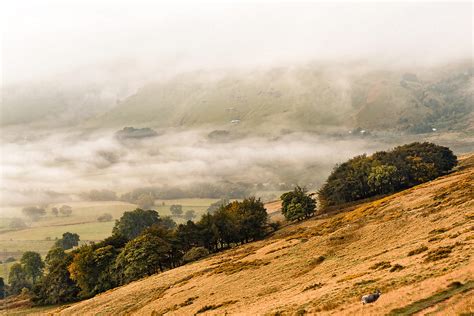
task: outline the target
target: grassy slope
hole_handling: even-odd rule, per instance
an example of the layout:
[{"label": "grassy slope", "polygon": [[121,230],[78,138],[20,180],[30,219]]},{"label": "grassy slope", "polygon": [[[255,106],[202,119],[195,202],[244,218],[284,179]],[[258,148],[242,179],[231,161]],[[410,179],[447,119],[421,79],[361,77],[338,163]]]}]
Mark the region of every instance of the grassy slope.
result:
[{"label": "grassy slope", "polygon": [[[269,132],[277,126],[281,129],[306,130],[325,130],[329,125],[350,128],[359,126],[368,129],[389,129],[404,130],[408,127],[418,125],[432,115],[434,122],[428,123],[441,129],[464,130],[469,115],[465,113],[458,117],[450,116],[454,110],[448,110],[440,116],[447,118],[448,122],[441,122],[439,111],[460,104],[472,110],[473,105],[469,90],[472,85],[467,75],[456,81],[451,79],[469,70],[472,66],[468,63],[459,63],[446,68],[398,70],[388,69],[369,69],[366,65],[356,64],[321,65],[313,64],[297,67],[285,67],[253,71],[245,74],[228,72],[218,75],[201,72],[184,74],[165,82],[149,84],[105,114],[88,122],[88,126],[120,126],[127,125],[159,127],[184,127],[211,126],[215,128],[237,128],[229,122],[233,119],[241,119],[238,129]],[[415,72],[421,82],[413,82],[406,86],[400,85],[405,71]],[[441,81],[441,86],[434,86]]]},{"label": "grassy slope", "polygon": [[[463,160],[463,166],[454,173],[436,180],[384,198],[354,206],[335,215],[320,217],[285,227],[268,239],[239,247],[197,262],[114,289],[88,300],[55,310],[65,315],[105,314],[109,315],[132,314],[146,315],[166,313],[173,315],[193,314],[201,310],[209,314],[239,313],[244,314],[293,314],[304,309],[308,313],[381,315],[431,297],[445,290],[454,280],[465,284],[474,277],[474,264],[471,256],[474,237],[473,208],[474,154]],[[474,291],[454,291],[451,296],[427,309],[435,314],[450,315],[474,310]],[[447,258],[425,262],[427,252],[447,245],[452,251]],[[360,296],[375,289],[380,288],[384,295],[374,304],[362,306]],[[388,268],[370,269],[373,265],[383,261],[402,265],[405,269],[390,273]],[[428,246],[428,251],[412,256],[406,254],[422,245]],[[325,261],[317,260],[324,255]]]}]

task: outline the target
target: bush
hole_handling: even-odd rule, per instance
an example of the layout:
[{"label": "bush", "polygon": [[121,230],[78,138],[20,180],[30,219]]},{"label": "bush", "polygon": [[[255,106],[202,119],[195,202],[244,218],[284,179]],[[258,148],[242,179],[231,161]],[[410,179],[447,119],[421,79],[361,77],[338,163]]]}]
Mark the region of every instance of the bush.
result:
[{"label": "bush", "polygon": [[363,155],[355,157],[341,164],[337,165],[319,192],[320,201],[323,207],[331,206],[354,201],[374,196],[378,194],[386,194],[411,187],[418,184],[435,179],[451,170],[457,163],[457,158],[449,148],[426,142],[422,143],[417,142],[397,147],[390,151],[381,151],[369,156]]},{"label": "bush", "polygon": [[282,204],[282,212],[286,219],[291,221],[296,220],[300,220],[311,217],[314,213],[316,208],[316,202],[312,195],[314,194],[308,194],[306,189],[296,186],[293,191],[285,193],[281,196]]},{"label": "bush", "polygon": [[62,205],[59,210],[59,213],[63,215],[64,216],[70,216],[72,213],[72,208],[70,206],[66,205]]},{"label": "bush", "polygon": [[17,260],[13,257],[7,257],[9,258],[5,259],[5,263],[15,262]]},{"label": "bush", "polygon": [[408,256],[411,256],[422,253],[423,252],[428,250],[428,247],[424,246],[426,245],[421,245],[420,247],[415,249],[408,252]]},{"label": "bush", "polygon": [[187,263],[201,259],[209,255],[209,251],[206,248],[202,247],[195,247],[186,252],[185,255],[183,257],[183,261]]},{"label": "bush", "polygon": [[23,214],[31,219],[32,221],[36,221],[46,214],[46,212],[43,208],[32,206],[34,207],[26,207],[22,209]]},{"label": "bush", "polygon": [[113,219],[112,215],[108,213],[105,213],[101,215],[96,219],[100,222],[108,222],[113,220]]}]

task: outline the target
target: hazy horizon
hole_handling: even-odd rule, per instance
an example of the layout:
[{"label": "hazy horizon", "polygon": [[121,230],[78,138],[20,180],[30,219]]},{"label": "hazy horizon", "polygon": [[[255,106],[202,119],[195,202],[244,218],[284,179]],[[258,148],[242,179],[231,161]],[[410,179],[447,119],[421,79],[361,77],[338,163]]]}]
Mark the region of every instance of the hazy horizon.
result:
[{"label": "hazy horizon", "polygon": [[[41,80],[67,73],[80,73],[82,69],[92,69],[100,67],[126,68],[124,80],[145,80],[163,75],[203,69],[208,70],[223,68],[241,69],[314,61],[341,60],[369,60],[375,64],[423,66],[472,57],[472,2],[443,3],[417,2],[380,3],[360,2],[309,2],[297,3],[245,2],[208,3],[181,1],[176,2],[126,1],[64,1],[49,0],[39,3],[16,1],[2,4],[2,69],[3,85]],[[91,70],[87,75],[93,80],[94,74]],[[74,76],[68,76],[68,80],[74,80]]]}]

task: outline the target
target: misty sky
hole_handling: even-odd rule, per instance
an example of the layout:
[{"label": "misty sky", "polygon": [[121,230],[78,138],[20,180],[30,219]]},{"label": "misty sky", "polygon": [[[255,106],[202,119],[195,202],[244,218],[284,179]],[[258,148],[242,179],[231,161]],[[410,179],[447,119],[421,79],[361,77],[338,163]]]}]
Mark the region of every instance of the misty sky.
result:
[{"label": "misty sky", "polygon": [[308,60],[350,58],[368,58],[408,63],[429,63],[452,58],[463,58],[472,56],[472,4],[468,2],[460,3],[400,2],[396,3],[344,2],[337,1],[330,4],[318,2],[291,3],[263,1],[221,1],[217,2],[185,1],[166,2],[158,1],[66,1],[60,0],[26,1],[3,1],[0,16],[2,22],[2,71],[4,84],[32,79],[41,80],[48,76],[74,71],[78,69],[119,62],[129,62],[139,71],[183,71],[202,68],[251,66],[285,62],[303,62]]}]

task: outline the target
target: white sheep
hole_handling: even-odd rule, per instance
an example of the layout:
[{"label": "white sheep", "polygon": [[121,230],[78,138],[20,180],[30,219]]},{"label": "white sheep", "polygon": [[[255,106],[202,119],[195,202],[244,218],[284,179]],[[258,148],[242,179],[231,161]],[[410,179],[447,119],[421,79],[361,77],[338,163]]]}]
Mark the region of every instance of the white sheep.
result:
[{"label": "white sheep", "polygon": [[361,301],[363,304],[364,305],[366,304],[375,302],[379,298],[382,293],[377,289],[375,293],[370,294],[362,296]]}]

